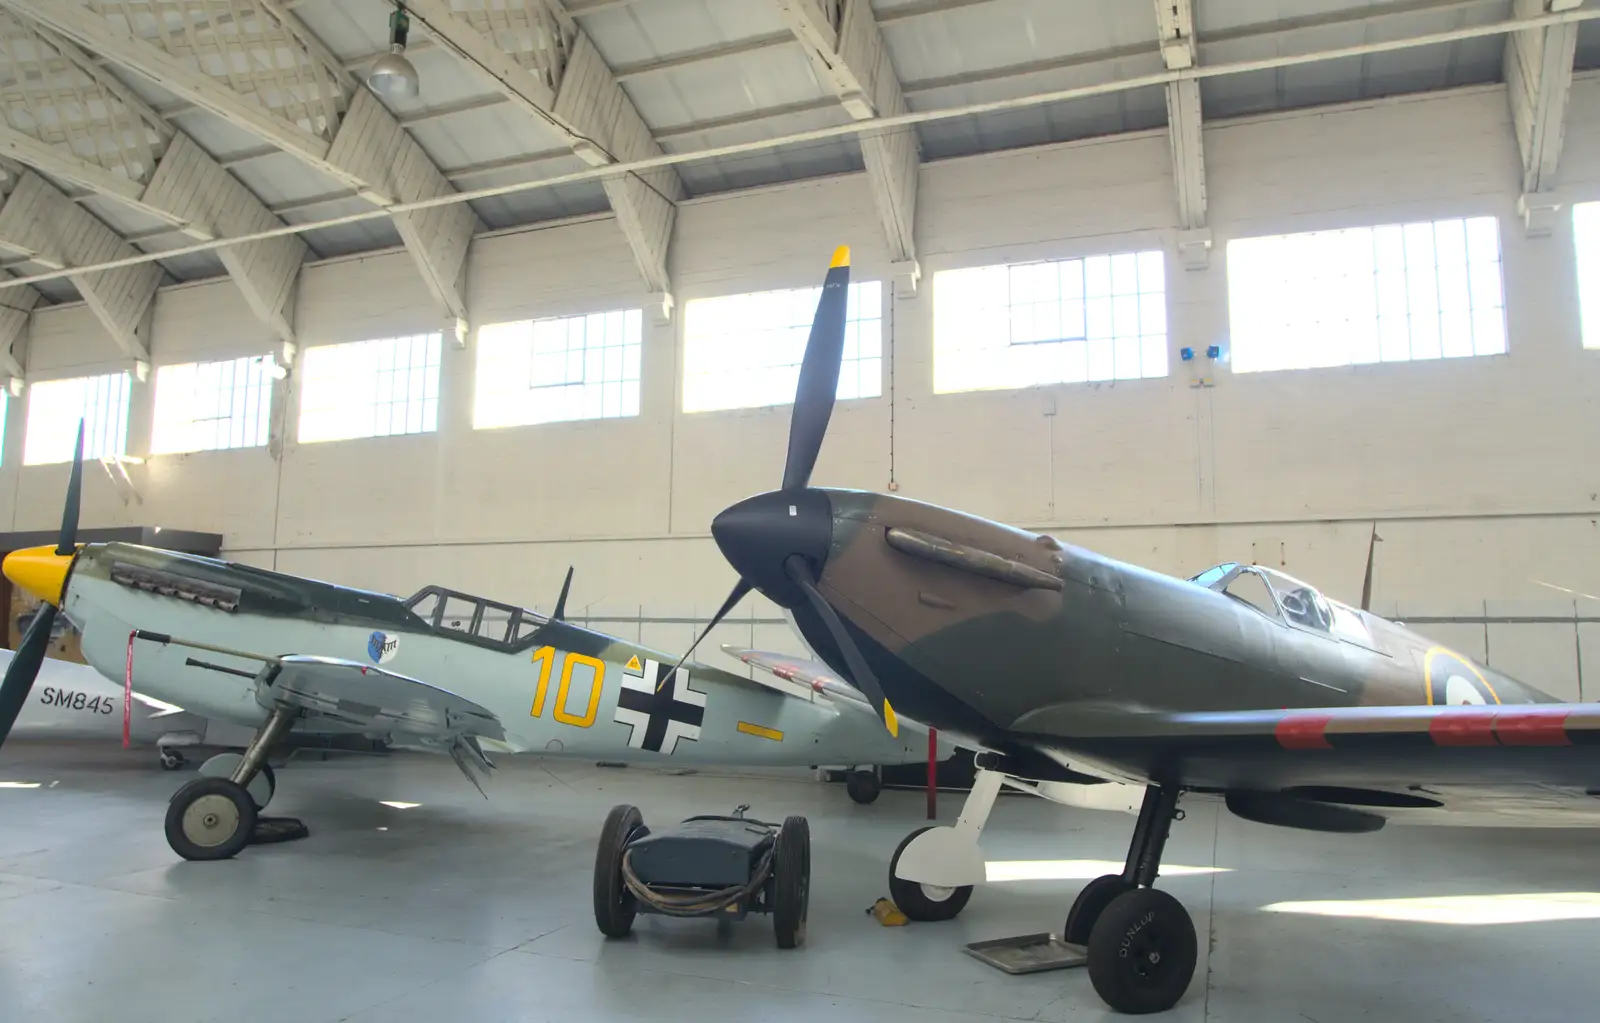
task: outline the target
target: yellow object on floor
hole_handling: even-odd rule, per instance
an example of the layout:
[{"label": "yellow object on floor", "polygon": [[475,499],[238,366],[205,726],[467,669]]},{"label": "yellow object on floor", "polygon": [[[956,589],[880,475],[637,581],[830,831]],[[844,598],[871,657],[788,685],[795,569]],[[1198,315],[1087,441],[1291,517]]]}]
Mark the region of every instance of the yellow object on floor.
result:
[{"label": "yellow object on floor", "polygon": [[886,898],[879,898],[867,912],[875,918],[881,924],[886,927],[903,926],[909,922],[905,914],[896,907],[893,902]]}]

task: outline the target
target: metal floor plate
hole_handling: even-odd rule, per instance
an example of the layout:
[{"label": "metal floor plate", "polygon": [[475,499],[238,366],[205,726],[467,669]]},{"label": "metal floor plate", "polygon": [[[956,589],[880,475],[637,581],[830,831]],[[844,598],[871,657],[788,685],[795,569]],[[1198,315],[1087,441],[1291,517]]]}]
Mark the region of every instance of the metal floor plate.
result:
[{"label": "metal floor plate", "polygon": [[1058,935],[1045,932],[971,943],[962,948],[966,953],[1010,974],[1021,974],[1084,966],[1087,961],[1086,949],[1082,946],[1064,942]]}]

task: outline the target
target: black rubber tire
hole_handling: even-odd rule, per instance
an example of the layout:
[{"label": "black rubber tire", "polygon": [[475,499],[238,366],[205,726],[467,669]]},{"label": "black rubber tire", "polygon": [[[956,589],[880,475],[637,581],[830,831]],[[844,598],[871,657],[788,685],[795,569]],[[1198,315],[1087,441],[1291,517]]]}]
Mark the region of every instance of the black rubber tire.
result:
[{"label": "black rubber tire", "polygon": [[633,805],[621,804],[612,808],[603,825],[596,853],[593,883],[594,914],[598,929],[608,938],[622,938],[629,934],[637,912],[637,902],[622,880],[622,858],[634,833],[643,827],[642,814]]},{"label": "black rubber tire", "polygon": [[1117,896],[1105,908],[1093,928],[1087,948],[1089,977],[1096,991],[1109,1007],[1126,1014],[1149,1014],[1171,1009],[1189,988],[1197,961],[1197,940],[1192,920],[1182,905],[1167,893],[1153,889],[1135,889]]},{"label": "black rubber tire", "polygon": [[896,877],[895,869],[905,848],[919,835],[936,826],[930,825],[915,830],[904,838],[894,852],[889,867],[889,886],[891,899],[909,920],[923,922],[945,921],[955,918],[966,905],[973,891],[973,886],[969,885],[950,889],[950,894],[942,899],[930,896],[924,885]]},{"label": "black rubber tire", "polygon": [[775,842],[773,865],[773,922],[777,946],[781,949],[792,949],[804,943],[808,913],[810,870],[809,820],[802,816],[789,816],[784,821]]},{"label": "black rubber tire", "polygon": [[882,791],[882,782],[875,771],[852,771],[846,778],[847,793],[854,802],[864,805],[874,803]]},{"label": "black rubber tire", "polygon": [[1083,946],[1087,945],[1095,923],[1108,905],[1118,896],[1137,886],[1115,873],[1097,877],[1084,886],[1071,907],[1062,931],[1062,941]]},{"label": "black rubber tire", "polygon": [[[231,858],[251,842],[258,816],[254,801],[246,789],[225,778],[201,777],[188,782],[177,791],[170,801],[165,820],[165,834],[172,849],[187,861],[207,861]],[[188,822],[191,826],[204,827],[207,820],[215,821],[218,826],[226,825],[230,816],[234,820],[231,832],[209,835],[210,841],[201,841],[199,837],[192,837],[185,831],[186,815],[200,800],[218,797],[232,804],[231,809],[221,803],[213,803],[217,810],[207,813],[201,806],[202,816]]]},{"label": "black rubber tire", "polygon": [[275,773],[270,765],[264,762],[260,766],[259,775],[264,778],[268,787],[268,796],[265,802],[257,806],[258,813],[265,810],[275,796],[276,782]]}]

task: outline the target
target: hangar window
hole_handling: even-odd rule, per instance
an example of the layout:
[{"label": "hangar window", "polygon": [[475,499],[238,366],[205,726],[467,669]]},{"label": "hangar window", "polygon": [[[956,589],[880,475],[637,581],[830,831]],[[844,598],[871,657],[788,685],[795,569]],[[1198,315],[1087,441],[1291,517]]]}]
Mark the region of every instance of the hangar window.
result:
[{"label": "hangar window", "polygon": [[1166,376],[1168,367],[1164,255],[1157,250],[1045,262],[977,267],[938,272],[934,279],[935,392],[946,392]]},{"label": "hangar window", "polygon": [[635,416],[639,415],[642,312],[636,309],[562,318],[521,321],[489,325],[479,329],[474,427],[480,429],[565,421]]},{"label": "hangar window", "polygon": [[1227,250],[1233,371],[1250,372],[1501,354],[1507,350],[1500,247],[1496,220],[1490,216],[1230,240]]},{"label": "hangar window", "polygon": [[[790,404],[794,399],[802,359],[822,288],[816,287],[692,300],[686,305],[685,320],[683,411],[696,412]],[[878,397],[882,392],[882,282],[868,281],[851,284],[848,295],[844,352],[837,394],[838,399]]]},{"label": "hangar window", "polygon": [[253,356],[231,360],[163,366],[157,371],[151,449],[153,454],[175,453],[264,446],[268,440],[272,379],[270,357]]},{"label": "hangar window", "polygon": [[442,334],[424,334],[307,348],[301,365],[302,391],[298,438],[305,443],[436,431],[437,424]]},{"label": "hangar window", "polygon": [[125,455],[130,386],[130,374],[122,373],[39,382],[28,386],[28,405],[23,462],[27,465],[67,462],[72,461],[80,419],[85,429],[84,459]]},{"label": "hangar window", "polygon": [[1589,202],[1575,205],[1574,212],[1575,246],[1583,331],[1584,348],[1600,348],[1600,202]]}]

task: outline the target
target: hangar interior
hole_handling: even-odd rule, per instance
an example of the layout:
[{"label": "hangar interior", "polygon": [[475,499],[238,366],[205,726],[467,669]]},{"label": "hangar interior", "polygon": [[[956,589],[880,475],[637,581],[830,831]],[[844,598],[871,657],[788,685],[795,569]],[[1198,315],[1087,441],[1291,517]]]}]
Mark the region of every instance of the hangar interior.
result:
[{"label": "hangar interior", "polygon": [[[414,95],[368,76],[390,49],[394,5],[375,0],[0,0],[0,247],[4,396],[0,499],[17,534],[57,528],[79,419],[87,423],[83,524],[217,533],[226,560],[403,597],[430,583],[549,613],[571,566],[570,619],[662,651],[684,651],[736,580],[708,530],[719,510],[779,483],[799,357],[831,252],[850,245],[853,278],[840,398],[814,475],[819,482],[947,505],[1183,578],[1226,560],[1268,565],[1356,603],[1371,559],[1371,608],[1566,701],[1593,700],[1600,669],[1599,483],[1590,471],[1600,408],[1600,8],[1572,0],[407,0]],[[923,819],[919,794],[856,807],[780,773],[687,778],[566,763],[507,767],[482,805],[447,764],[304,763],[295,804],[334,818],[309,840],[223,864],[178,864],[155,833],[166,776],[119,773],[120,752],[19,747],[0,761],[0,778],[47,785],[0,794],[0,1018],[86,1019],[126,996],[137,1019],[427,1019],[465,1006],[486,1019],[671,1018],[759,1006],[762,1018],[1078,1019],[1105,1011],[1081,976],[1009,977],[959,954],[962,942],[1055,927],[1083,876],[1064,866],[976,898],[955,929],[881,929],[865,915],[897,837]],[[1581,831],[1310,837],[1243,823],[1205,809],[1173,832],[1202,938],[1202,967],[1175,1019],[1410,1018],[1579,1018],[1590,1004],[1576,951],[1596,939],[1591,843]],[[655,800],[665,816],[788,802],[814,819],[810,963],[796,971],[765,938],[664,921],[620,952],[592,932],[584,894],[597,826],[612,802]],[[993,862],[1121,861],[1122,818],[1008,798],[984,838]],[[1511,908],[1499,918],[1262,914],[1314,890],[1327,899],[1490,898],[1566,892],[1562,912]],[[752,593],[699,646],[704,663],[751,675],[723,644],[805,653],[778,606]],[[152,948],[197,950],[193,992],[166,988]],[[116,985],[84,989],[103,958]],[[375,799],[424,803],[412,818]]]}]

